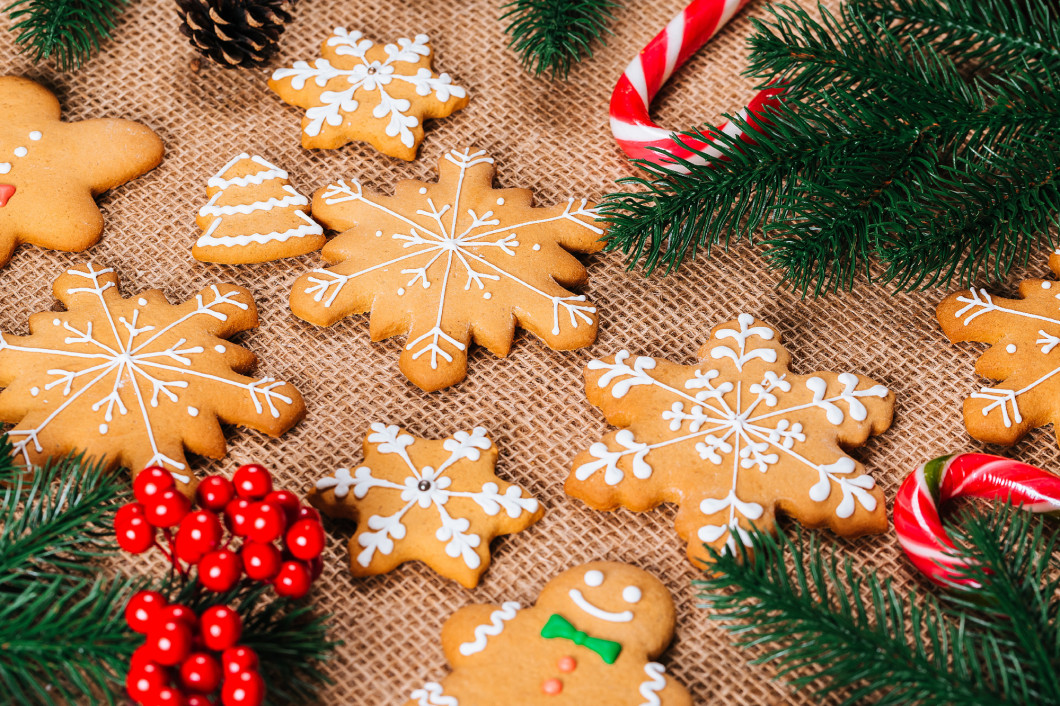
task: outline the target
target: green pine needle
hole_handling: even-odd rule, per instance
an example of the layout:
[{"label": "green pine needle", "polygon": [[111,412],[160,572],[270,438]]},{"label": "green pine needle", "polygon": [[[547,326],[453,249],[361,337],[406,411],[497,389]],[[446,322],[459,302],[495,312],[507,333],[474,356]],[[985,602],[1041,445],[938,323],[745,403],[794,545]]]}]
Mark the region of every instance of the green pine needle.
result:
[{"label": "green pine needle", "polygon": [[613,19],[612,10],[620,5],[613,0],[513,0],[501,7],[505,11],[500,20],[510,22],[504,31],[512,37],[508,46],[520,54],[523,66],[534,75],[550,74],[552,79],[558,78],[566,79],[573,64],[592,54],[592,46],[595,41],[602,41],[603,35],[611,33],[607,25]]},{"label": "green pine needle", "polygon": [[17,0],[4,9],[13,21],[12,29],[16,34],[16,43],[26,51],[34,63],[52,58],[60,70],[67,71],[80,67],[100,46],[102,42],[110,38],[118,16],[129,0]]}]

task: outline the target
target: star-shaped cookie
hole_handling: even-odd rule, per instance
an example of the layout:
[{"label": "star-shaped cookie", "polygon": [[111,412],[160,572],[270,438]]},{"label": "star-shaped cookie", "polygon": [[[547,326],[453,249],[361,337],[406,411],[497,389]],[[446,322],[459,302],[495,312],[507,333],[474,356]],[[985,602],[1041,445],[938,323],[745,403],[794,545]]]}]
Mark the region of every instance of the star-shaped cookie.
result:
[{"label": "star-shaped cookie", "polygon": [[327,515],[351,518],[359,525],[349,544],[351,572],[356,576],[368,576],[387,572],[406,561],[421,560],[437,572],[470,588],[475,586],[490,563],[489,544],[494,537],[527,529],[544,514],[539,502],[515,486],[497,478],[494,469],[499,452],[480,426],[469,432],[461,430],[441,441],[417,438],[397,426],[373,423],[364,443],[364,463],[354,469],[338,468],[335,473],[318,480],[309,501]]},{"label": "star-shaped cookie", "polygon": [[147,172],[159,164],[163,155],[163,144],[156,134],[142,124],[120,119],[98,119],[69,123],[60,121],[60,104],[50,91],[30,80],[13,76],[0,77],[0,266],[7,263],[18,245],[25,243],[62,251],[82,251],[97,242],[103,230],[103,220],[94,197]]},{"label": "star-shaped cookie", "polygon": [[384,154],[412,161],[424,134],[424,119],[445,117],[468,104],[466,89],[453,84],[449,74],[436,74],[431,70],[432,52],[427,35],[398,39],[396,44],[376,45],[358,32],[339,27],[322,43],[322,58],[312,62],[296,61],[292,67],[276,69],[268,84],[285,102],[308,109],[302,121],[302,145],[306,148],[334,149],[355,141],[367,142]]}]

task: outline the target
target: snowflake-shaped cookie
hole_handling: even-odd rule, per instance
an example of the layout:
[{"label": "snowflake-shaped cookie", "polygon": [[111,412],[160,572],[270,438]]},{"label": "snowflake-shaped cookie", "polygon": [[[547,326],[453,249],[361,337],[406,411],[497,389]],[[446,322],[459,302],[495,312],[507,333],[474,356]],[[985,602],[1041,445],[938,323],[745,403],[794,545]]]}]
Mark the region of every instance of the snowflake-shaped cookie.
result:
[{"label": "snowflake-shaped cookie", "polygon": [[596,339],[597,308],[565,288],[586,283],[586,269],[567,251],[596,252],[602,247],[603,226],[594,222],[597,210],[583,199],[545,208],[531,208],[532,193],[524,189],[492,189],[493,161],[483,151],[467,149],[446,153],[440,161],[438,182],[399,181],[393,198],[365,192],[359,183],[342,181],[319,190],[314,196],[313,215],[328,228],[345,231],[324,246],[323,257],[336,266],[312,271],[294,283],[290,304],[296,316],[325,327],[351,314],[370,312],[373,341],[407,333],[399,367],[411,381],[430,392],[456,383],[466,376],[468,347],[472,338],[497,356],[508,355],[516,324],[531,331],[557,351],[587,346]]},{"label": "snowflake-shaped cookie", "polygon": [[[1053,422],[1055,432],[1060,435],[1060,332],[1060,282],[1053,280],[1030,279],[1022,282],[1019,288],[1021,299],[1010,299],[993,296],[983,289],[958,291],[950,295],[938,306],[937,315],[943,331],[951,342],[972,341],[992,344],[976,363],[976,372],[985,377],[1003,381],[997,386],[984,386],[964,401],[964,418],[967,429],[974,438],[987,442],[1012,445],[1033,428]],[[1060,277],[1060,251],[1050,257],[1049,266]]]},{"label": "snowflake-shaped cookie", "polygon": [[93,197],[145,173],[160,164],[164,146],[156,134],[143,125],[128,120],[100,119],[69,123],[60,121],[60,104],[51,92],[30,80],[13,76],[0,77],[0,265],[7,264],[18,245],[25,243],[63,251],[82,251],[97,242],[103,229],[103,219]]},{"label": "snowflake-shaped cookie", "polygon": [[428,118],[443,118],[466,106],[468,102],[466,89],[453,84],[449,74],[436,74],[431,70],[432,52],[427,35],[419,34],[414,39],[400,38],[396,44],[376,45],[358,32],[339,27],[322,45],[322,57],[310,63],[298,61],[290,68],[276,69],[268,84],[285,102],[308,109],[302,123],[302,145],[306,148],[332,149],[354,141],[365,141],[384,154],[413,161],[423,136],[423,121]]},{"label": "snowflake-shaped cookie", "polygon": [[407,561],[421,559],[437,572],[470,588],[475,586],[490,563],[489,544],[494,537],[524,530],[543,516],[539,503],[516,486],[498,479],[494,473],[498,452],[482,428],[460,431],[441,441],[420,439],[393,425],[373,423],[364,443],[364,463],[355,469],[339,468],[333,475],[319,479],[310,500],[326,514],[348,517],[358,522],[357,532],[349,541],[351,569],[355,577],[384,573]]},{"label": "snowflake-shaped cookie", "polygon": [[169,468],[184,491],[190,492],[194,483],[183,449],[214,458],[222,458],[227,448],[218,421],[242,425],[277,436],[302,419],[306,408],[296,388],[268,377],[254,379],[236,373],[252,370],[257,358],[248,350],[223,339],[257,324],[256,306],[248,290],[232,285],[213,285],[202,290],[193,300],[172,306],[158,289],[127,299],[120,297],[115,271],[88,263],[68,270],[54,282],[55,296],[69,309],[65,312],[40,312],[29,317],[30,336],[1,335],[0,354],[0,420],[18,425],[8,432],[16,454],[28,464],[74,449],[137,472],[151,464]]},{"label": "snowflake-shaped cookie", "polygon": [[732,552],[737,540],[749,544],[748,527],[773,528],[776,507],[811,527],[827,525],[843,536],[885,531],[887,522],[882,493],[861,466],[843,451],[863,444],[869,435],[882,433],[891,423],[894,397],[886,388],[860,375],[823,372],[796,376],[789,371],[790,356],[780,344],[779,332],[744,313],[737,320],[715,326],[698,355],[699,364],[686,366],[622,351],[612,358],[591,361],[585,371],[588,400],[601,409],[609,422],[622,428],[576,457],[565,491],[597,509],[612,510],[620,505],[641,512],[668,501],[680,503],[676,526],[693,562],[710,558],[702,544]]}]

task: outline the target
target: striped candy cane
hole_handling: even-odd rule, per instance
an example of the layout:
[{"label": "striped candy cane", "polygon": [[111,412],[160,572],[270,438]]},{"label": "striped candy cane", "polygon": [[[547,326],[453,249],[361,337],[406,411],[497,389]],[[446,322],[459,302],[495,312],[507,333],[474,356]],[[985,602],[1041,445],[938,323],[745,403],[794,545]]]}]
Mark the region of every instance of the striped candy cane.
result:
[{"label": "striped candy cane", "polygon": [[[705,163],[704,159],[691,150],[701,150],[713,158],[721,154],[713,147],[710,132],[704,133],[705,140],[673,139],[673,131],[662,128],[652,122],[649,113],[650,103],[674,71],[720,30],[749,0],[694,0],[669,23],[630,63],[613,91],[610,107],[610,119],[612,131],[618,143],[629,157],[669,166],[674,171],[687,172],[682,166],[673,166],[673,160],[648,148],[659,148],[670,154],[698,163]],[[768,107],[779,103],[780,87],[771,87],[760,91],[739,115],[744,119],[759,115]],[[750,141],[737,126],[725,121],[715,130]]]},{"label": "striped candy cane", "polygon": [[958,578],[961,568],[967,566],[967,560],[954,554],[955,547],[942,524],[939,511],[941,505],[953,498],[972,497],[1004,500],[1010,498],[1013,503],[1033,513],[1051,513],[1060,511],[1060,478],[1033,466],[1006,458],[978,453],[964,453],[935,458],[923,464],[904,481],[895,500],[893,519],[899,542],[912,562],[933,581],[939,584],[976,587],[976,582]]}]

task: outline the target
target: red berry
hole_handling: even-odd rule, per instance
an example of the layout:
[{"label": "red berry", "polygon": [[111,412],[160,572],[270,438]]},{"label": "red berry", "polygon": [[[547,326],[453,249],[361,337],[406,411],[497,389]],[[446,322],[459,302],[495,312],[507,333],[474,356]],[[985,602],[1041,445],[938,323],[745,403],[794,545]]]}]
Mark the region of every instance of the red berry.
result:
[{"label": "red berry", "polygon": [[203,611],[200,619],[201,627],[201,634],[206,647],[215,651],[222,651],[232,647],[238,642],[242,629],[242,621],[238,613],[227,606],[214,606]]},{"label": "red berry", "polygon": [[225,524],[234,535],[239,536],[246,536],[249,525],[250,511],[253,504],[252,501],[242,498],[238,498],[229,502],[225,508]]},{"label": "red berry", "polygon": [[306,519],[313,520],[317,522],[321,521],[320,513],[314,508],[310,506],[303,506],[299,508],[297,519],[299,520]]},{"label": "red berry", "polygon": [[316,580],[321,574],[323,570],[323,565],[324,565],[322,557],[318,556],[308,561],[311,576],[311,580]]},{"label": "red berry", "polygon": [[311,583],[310,569],[301,561],[285,561],[275,579],[273,584],[278,595],[291,598],[302,598],[308,593]]},{"label": "red berry", "polygon": [[298,513],[300,506],[300,498],[294,493],[287,490],[278,490],[270,492],[265,498],[265,501],[282,506],[285,516],[286,521],[288,525],[297,520]]},{"label": "red berry", "polygon": [[129,662],[129,670],[132,671],[149,664],[156,664],[152,659],[148,648],[145,643],[132,652]]},{"label": "red berry", "polygon": [[222,689],[222,702],[224,706],[260,706],[264,700],[265,690],[264,682],[256,671],[244,671],[226,677]]},{"label": "red berry", "polygon": [[175,482],[170,472],[162,467],[153,466],[144,469],[136,475],[133,484],[134,494],[137,500],[145,505],[149,504],[153,498],[165,491],[175,488]]},{"label": "red berry", "polygon": [[173,666],[179,664],[190,654],[192,646],[192,630],[185,620],[170,619],[152,627],[148,634],[146,644],[149,648],[148,652],[155,662],[167,666]]},{"label": "red berry", "polygon": [[186,697],[185,706],[217,706],[217,702],[208,696],[201,694],[194,694]]},{"label": "red berry", "polygon": [[187,514],[190,508],[190,504],[186,497],[175,490],[169,489],[160,493],[145,503],[146,517],[148,522],[156,527],[171,527],[177,525]]},{"label": "red berry", "polygon": [[200,510],[189,514],[182,520],[176,536],[175,547],[178,558],[188,563],[194,564],[199,562],[203,555],[217,548],[220,544],[223,533],[221,523],[213,513]]},{"label": "red berry", "polygon": [[223,669],[225,675],[234,675],[244,671],[257,671],[259,663],[257,655],[251,648],[243,646],[236,646],[224,650],[221,657]]},{"label": "red berry", "polygon": [[133,554],[142,554],[155,545],[155,529],[144,516],[130,513],[123,514],[119,511],[114,520],[114,525],[117,542],[122,549]]},{"label": "red berry", "polygon": [[296,559],[311,560],[321,555],[325,545],[325,536],[321,524],[308,519],[298,521],[287,531],[285,539],[287,548]]},{"label": "red berry", "polygon": [[209,476],[201,482],[197,489],[197,497],[199,505],[211,511],[220,512],[235,496],[235,488],[232,482],[222,476]]},{"label": "red berry", "polygon": [[223,675],[220,663],[216,658],[204,652],[197,652],[190,655],[182,664],[180,670],[180,679],[185,688],[196,693],[209,694],[216,690],[221,684]]},{"label": "red berry", "polygon": [[138,502],[130,502],[121,506],[115,514],[115,521],[123,520],[127,520],[133,517],[145,517],[145,509],[143,504]]},{"label": "red berry", "polygon": [[186,706],[186,701],[183,694],[177,689],[170,686],[165,686],[152,694],[143,702],[144,706]]},{"label": "red berry", "polygon": [[127,604],[124,613],[125,619],[130,628],[136,632],[146,634],[151,626],[156,622],[156,617],[160,615],[160,611],[167,606],[167,600],[162,594],[152,591],[140,591],[133,595]]},{"label": "red berry", "polygon": [[282,506],[268,501],[261,501],[252,506],[249,513],[249,523],[245,534],[251,540],[264,543],[273,541],[282,536],[286,523],[284,512]]},{"label": "red berry", "polygon": [[271,543],[263,543],[248,541],[243,544],[240,552],[245,572],[249,578],[260,581],[269,581],[276,575],[280,568],[282,561],[281,552]]},{"label": "red berry", "polygon": [[125,681],[125,687],[132,699],[139,702],[143,702],[151,695],[168,685],[168,675],[164,667],[154,662],[147,662],[129,669]]},{"label": "red berry", "polygon": [[198,580],[207,589],[217,592],[223,592],[232,588],[238,580],[242,572],[242,564],[238,555],[230,550],[223,549],[210,552],[203,556],[198,565]]},{"label": "red berry", "polygon": [[193,633],[198,629],[198,617],[192,609],[183,605],[174,604],[166,607],[159,612],[159,621],[176,620],[185,622],[191,629]]},{"label": "red berry", "polygon": [[233,481],[237,494],[241,497],[254,500],[263,499],[272,489],[272,479],[268,470],[259,464],[246,464],[238,468],[233,476]]}]

